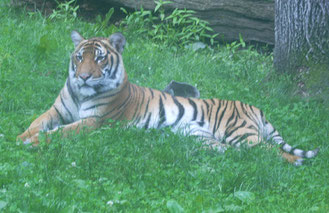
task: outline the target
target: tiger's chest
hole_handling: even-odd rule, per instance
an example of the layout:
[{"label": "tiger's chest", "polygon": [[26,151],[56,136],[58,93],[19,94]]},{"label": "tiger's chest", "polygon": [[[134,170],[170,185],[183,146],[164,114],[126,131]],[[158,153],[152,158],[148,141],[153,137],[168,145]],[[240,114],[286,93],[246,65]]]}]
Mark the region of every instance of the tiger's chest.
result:
[{"label": "tiger's chest", "polygon": [[[89,117],[100,116],[102,110],[100,109],[103,107],[99,106],[98,107],[99,103],[95,103],[92,101],[82,102],[78,110],[77,114],[79,119],[83,119]],[[105,103],[104,104],[105,106]]]}]

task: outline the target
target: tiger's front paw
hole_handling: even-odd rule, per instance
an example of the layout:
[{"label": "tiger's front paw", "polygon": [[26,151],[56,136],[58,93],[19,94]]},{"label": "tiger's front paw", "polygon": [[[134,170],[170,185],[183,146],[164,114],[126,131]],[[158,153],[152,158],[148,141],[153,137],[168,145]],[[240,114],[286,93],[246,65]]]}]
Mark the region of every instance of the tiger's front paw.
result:
[{"label": "tiger's front paw", "polygon": [[24,145],[32,144],[33,146],[37,146],[39,144],[39,140],[38,138],[39,134],[38,133],[33,135],[34,136],[27,135],[24,133],[22,134],[18,136],[17,135],[16,141],[22,141]]}]

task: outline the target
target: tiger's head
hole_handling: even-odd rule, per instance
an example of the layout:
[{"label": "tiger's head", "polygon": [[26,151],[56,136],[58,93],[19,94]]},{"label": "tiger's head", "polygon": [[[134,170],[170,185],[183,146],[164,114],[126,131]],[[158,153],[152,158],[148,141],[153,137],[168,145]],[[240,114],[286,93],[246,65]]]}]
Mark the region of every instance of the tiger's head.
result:
[{"label": "tiger's head", "polygon": [[120,87],[126,79],[126,75],[121,55],[123,51],[126,41],[125,37],[120,33],[112,34],[109,38],[97,37],[88,39],[84,39],[77,31],[72,31],[71,36],[73,42],[75,46],[75,49],[71,56],[69,71],[69,80],[71,85],[77,92],[79,96],[84,97],[93,96],[105,92],[113,90],[114,91],[120,88]]}]

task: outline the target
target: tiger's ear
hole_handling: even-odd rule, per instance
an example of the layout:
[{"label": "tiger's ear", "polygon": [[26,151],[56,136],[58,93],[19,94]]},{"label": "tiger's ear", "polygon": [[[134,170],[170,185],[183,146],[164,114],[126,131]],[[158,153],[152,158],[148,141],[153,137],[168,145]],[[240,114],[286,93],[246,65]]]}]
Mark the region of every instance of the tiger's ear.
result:
[{"label": "tiger's ear", "polygon": [[78,46],[82,40],[84,40],[84,39],[78,32],[73,30],[71,33],[71,38],[76,48]]},{"label": "tiger's ear", "polygon": [[109,41],[110,39],[110,43],[121,55],[124,49],[125,43],[126,45],[126,40],[122,33],[118,33],[120,32],[116,33],[115,33],[110,36]]}]

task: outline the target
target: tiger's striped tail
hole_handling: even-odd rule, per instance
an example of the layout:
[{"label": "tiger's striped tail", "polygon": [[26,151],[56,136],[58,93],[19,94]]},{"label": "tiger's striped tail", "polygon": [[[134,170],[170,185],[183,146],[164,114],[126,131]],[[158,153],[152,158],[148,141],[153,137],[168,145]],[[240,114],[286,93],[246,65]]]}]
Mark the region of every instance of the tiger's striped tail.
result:
[{"label": "tiger's striped tail", "polygon": [[319,152],[319,148],[317,148],[313,150],[306,151],[301,149],[295,148],[290,145],[284,141],[282,137],[276,129],[269,122],[265,121],[264,130],[265,133],[264,138],[269,141],[272,141],[279,145],[282,152],[282,156],[290,162],[297,166],[298,166],[302,165],[305,158],[311,158],[315,157],[318,153]]}]

